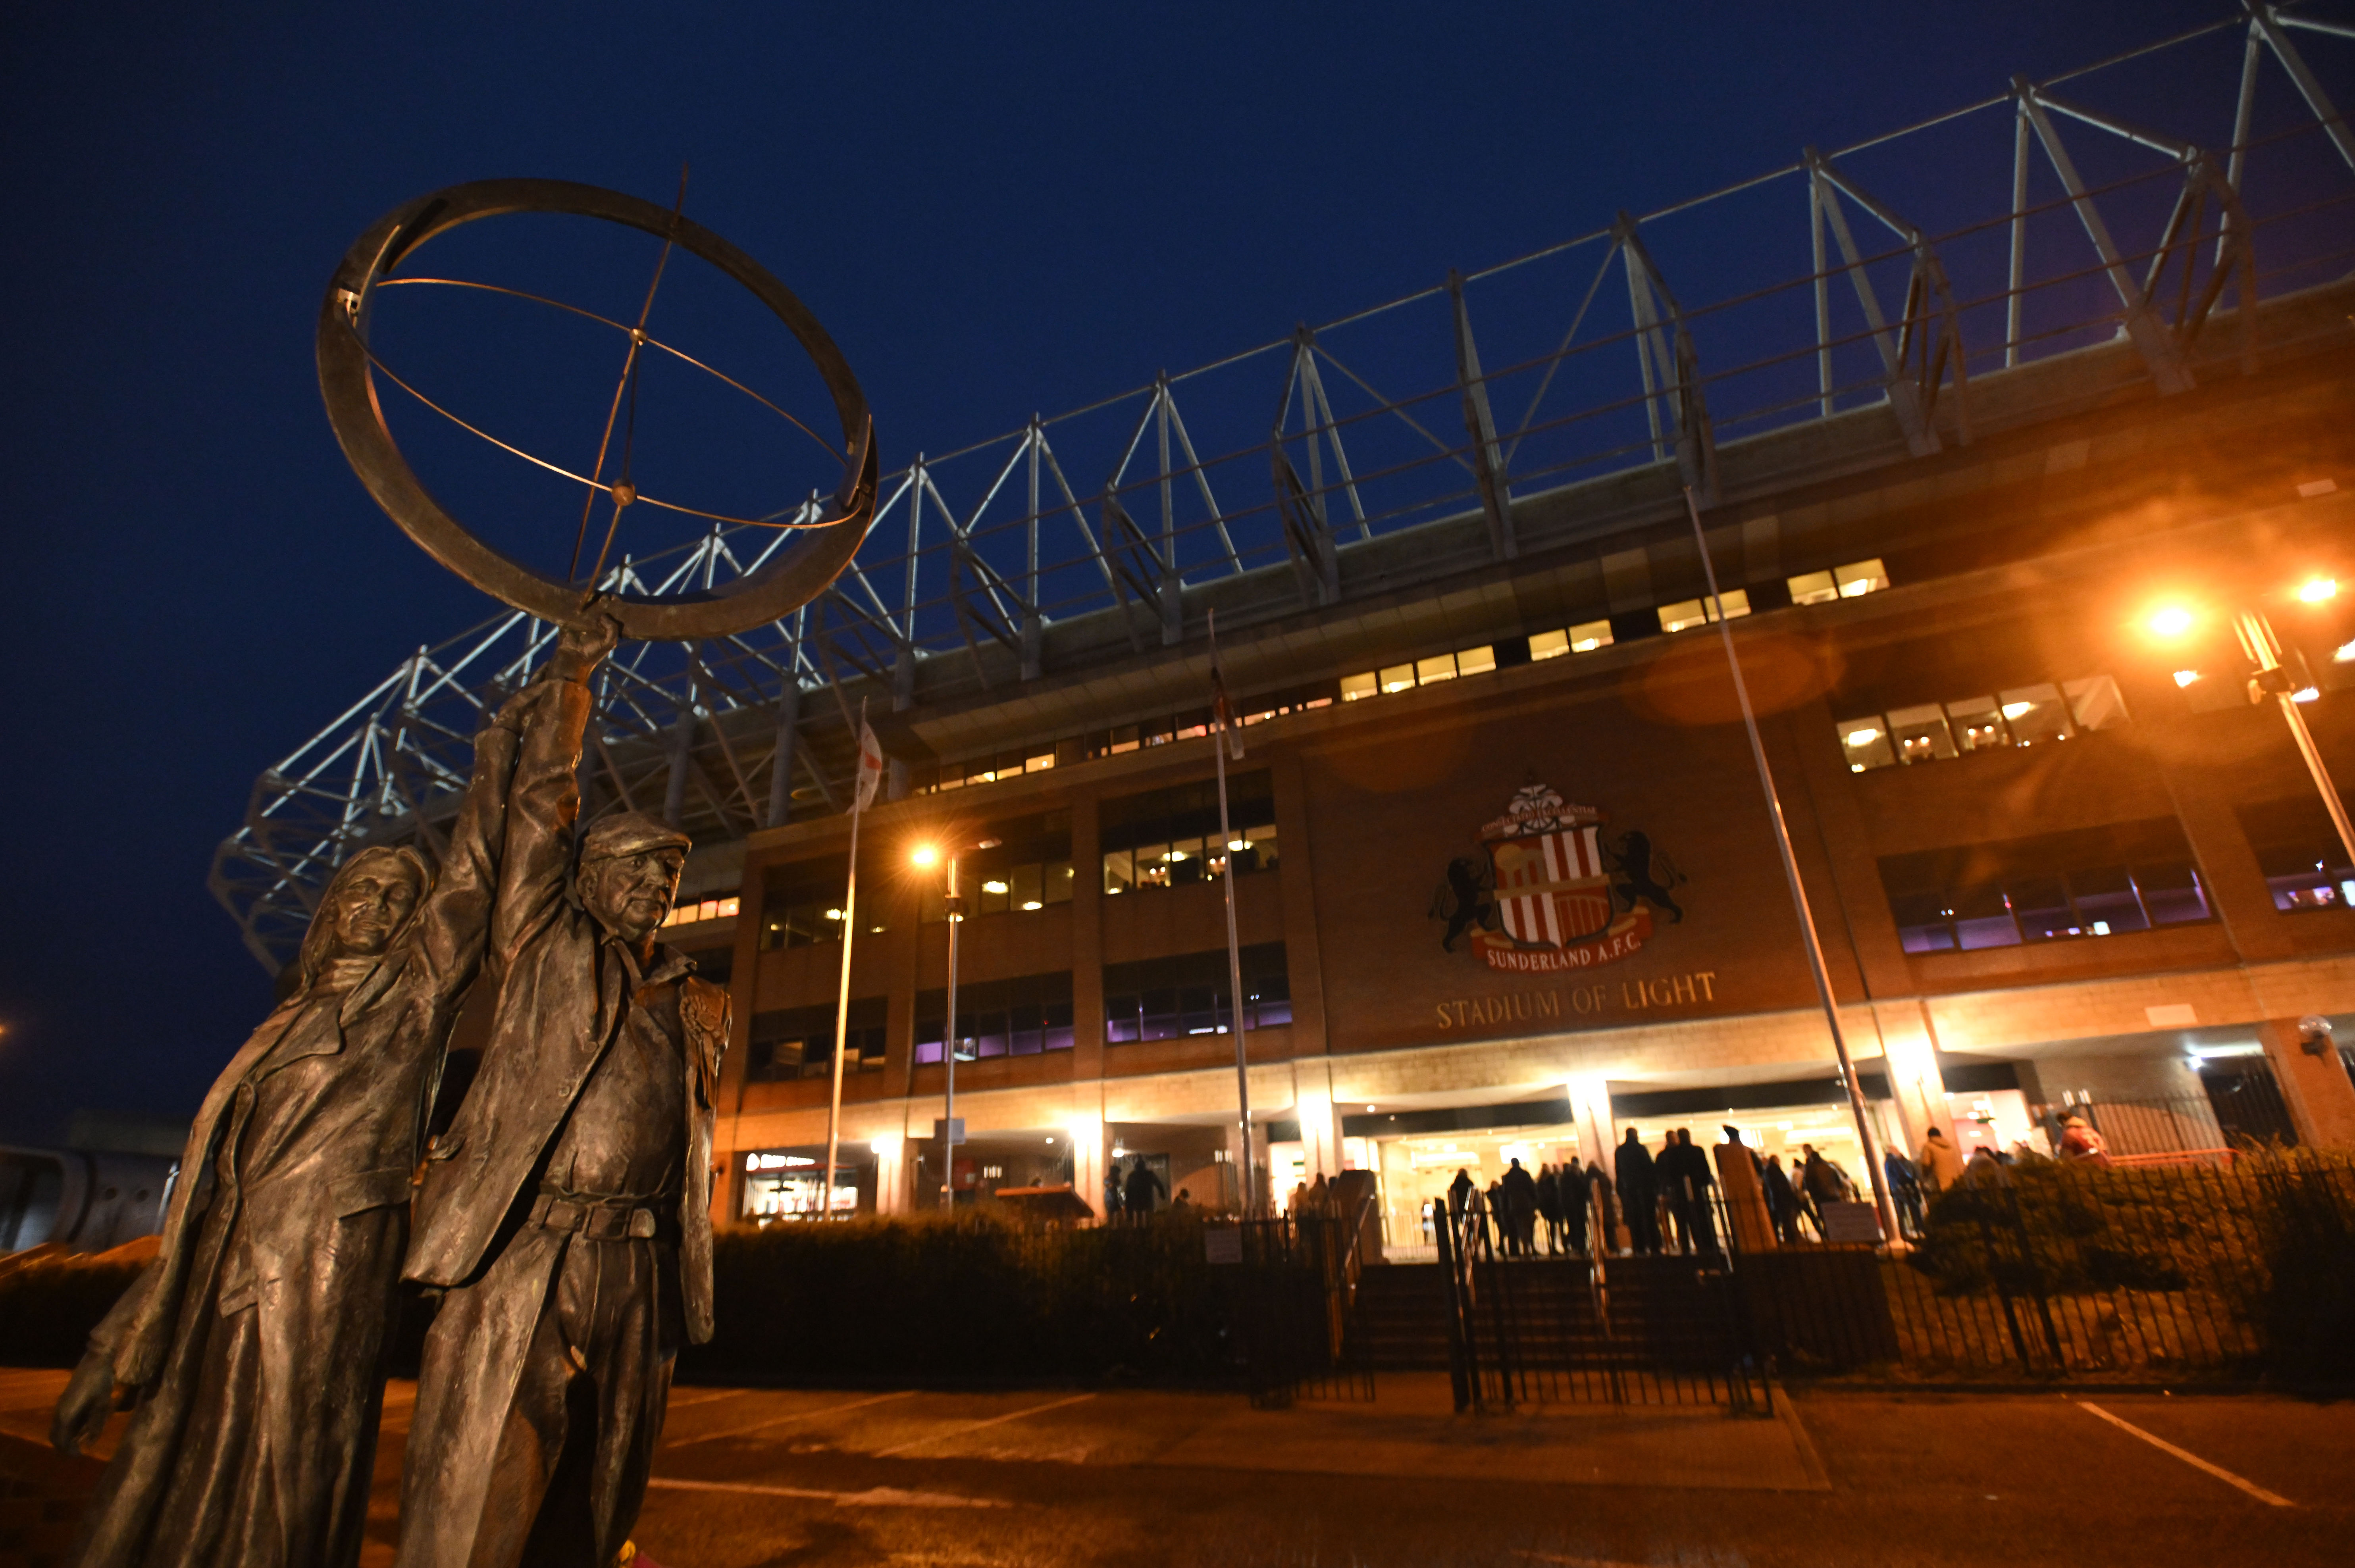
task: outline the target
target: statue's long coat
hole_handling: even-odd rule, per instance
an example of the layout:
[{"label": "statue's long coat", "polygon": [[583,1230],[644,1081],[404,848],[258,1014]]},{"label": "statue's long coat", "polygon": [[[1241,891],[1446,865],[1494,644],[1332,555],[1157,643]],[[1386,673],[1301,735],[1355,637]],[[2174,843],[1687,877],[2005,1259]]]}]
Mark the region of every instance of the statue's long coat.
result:
[{"label": "statue's long coat", "polygon": [[[463,1108],[428,1152],[406,1278],[447,1288],[472,1285],[498,1254],[495,1243],[530,1251],[527,1285],[500,1291],[462,1355],[464,1387],[422,1385],[408,1446],[400,1560],[405,1563],[464,1563],[486,1504],[497,1444],[551,1279],[562,1261],[562,1236],[530,1225],[508,1233],[508,1221],[531,1195],[538,1168],[622,1021],[632,976],[620,946],[570,896],[578,789],[570,771],[532,790],[518,786],[510,806],[503,884],[491,936],[492,965],[503,977],[490,1040]],[[717,1085],[729,1028],[727,992],[693,976],[677,953],[658,945],[644,987],[677,986],[686,1084],[676,1269],[686,1339],[702,1344],[712,1337],[712,1156]],[[586,693],[564,717],[576,748],[587,717]]]},{"label": "statue's long coat", "polygon": [[411,1178],[456,1008],[481,965],[497,879],[503,819],[509,790],[569,763],[549,752],[541,720],[527,743],[498,725],[477,736],[474,774],[435,883],[375,968],[348,992],[301,995],[272,1012],[214,1083],[193,1123],[155,1264],[101,1327],[92,1349],[112,1354],[117,1381],[143,1391],[132,1422],[104,1477],[87,1527],[83,1568],[210,1564],[336,1568],[358,1558],[380,1413],[388,1326],[407,1239]]}]

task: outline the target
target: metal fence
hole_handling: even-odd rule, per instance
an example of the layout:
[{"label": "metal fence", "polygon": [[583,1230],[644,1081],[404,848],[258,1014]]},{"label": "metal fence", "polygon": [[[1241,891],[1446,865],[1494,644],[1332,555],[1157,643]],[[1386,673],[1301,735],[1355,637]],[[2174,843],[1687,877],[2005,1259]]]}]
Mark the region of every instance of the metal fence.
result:
[{"label": "metal fence", "polygon": [[1785,1372],[1839,1373],[1882,1366],[1905,1377],[2338,1381],[2355,1374],[2355,1168],[2313,1157],[2257,1152],[2222,1162],[2109,1168],[2047,1164],[2010,1168],[1966,1180],[1932,1200],[1924,1239],[1906,1252],[1811,1244],[1736,1257],[1733,1265],[1760,1347]]}]

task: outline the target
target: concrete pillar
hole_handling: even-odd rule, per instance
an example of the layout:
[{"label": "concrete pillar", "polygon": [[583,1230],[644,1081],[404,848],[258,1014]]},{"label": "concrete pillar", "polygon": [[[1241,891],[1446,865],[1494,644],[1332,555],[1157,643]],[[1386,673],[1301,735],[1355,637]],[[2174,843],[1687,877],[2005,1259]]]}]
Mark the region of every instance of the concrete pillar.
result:
[{"label": "concrete pillar", "polygon": [[2270,1019],[2259,1026],[2260,1040],[2301,1144],[2325,1148],[2355,1148],[2355,1086],[2334,1042],[2325,1036],[2318,1054],[2309,1051],[2303,1041],[2297,1019]]},{"label": "concrete pillar", "polygon": [[909,1208],[908,1176],[905,1158],[906,1144],[899,1134],[878,1134],[872,1140],[877,1161],[876,1194],[877,1211],[879,1214],[895,1214],[906,1211]]},{"label": "concrete pillar", "polygon": [[1619,1138],[1611,1107],[1607,1080],[1597,1074],[1572,1078],[1567,1086],[1573,1121],[1578,1130],[1581,1161],[1599,1166],[1608,1175],[1613,1169],[1613,1151]]},{"label": "concrete pillar", "polygon": [[1100,1220],[1103,1217],[1104,1179],[1109,1161],[1109,1129],[1101,1113],[1083,1109],[1071,1115],[1066,1135],[1072,1144],[1074,1193]]},{"label": "concrete pillar", "polygon": [[1931,1127],[1935,1126],[1952,1142],[1955,1141],[1951,1115],[1926,1012],[1918,1002],[1874,1006],[1875,1020],[1884,1050],[1883,1063],[1904,1142],[1903,1151],[1910,1157],[1922,1147]]},{"label": "concrete pillar", "polygon": [[1295,1066],[1295,1112],[1299,1123],[1304,1161],[1304,1179],[1313,1182],[1321,1174],[1328,1179],[1341,1173],[1341,1118],[1329,1084],[1329,1069],[1320,1061]]}]

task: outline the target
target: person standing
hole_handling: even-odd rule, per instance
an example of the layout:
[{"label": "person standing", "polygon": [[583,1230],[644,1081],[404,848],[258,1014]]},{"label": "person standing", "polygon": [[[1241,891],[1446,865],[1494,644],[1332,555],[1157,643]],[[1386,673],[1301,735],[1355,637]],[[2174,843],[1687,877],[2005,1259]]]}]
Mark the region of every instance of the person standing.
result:
[{"label": "person standing", "polygon": [[1782,1165],[1779,1155],[1766,1157],[1761,1181],[1770,1220],[1783,1244],[1792,1246],[1799,1245],[1803,1239],[1800,1228],[1800,1200]]},{"label": "person standing", "polygon": [[1620,1211],[1613,1179],[1597,1162],[1588,1161],[1585,1171],[1587,1190],[1593,1222],[1597,1228],[1593,1247],[1597,1255],[1614,1252],[1619,1244]]},{"label": "person standing", "polygon": [[1963,1175],[1964,1162],[1957,1149],[1946,1137],[1943,1129],[1934,1125],[1929,1128],[1915,1159],[1918,1175],[1932,1195],[1951,1189]]},{"label": "person standing", "polygon": [[566,632],[549,666],[477,735],[472,778],[435,872],[410,848],[373,847],[353,855],[329,882],[297,955],[294,993],[269,1015],[211,1086],[191,1129],[155,1260],[101,1325],[57,1409],[52,1442],[69,1454],[88,1446],[119,1401],[136,1401],[129,1427],[99,1483],[80,1561],[89,1568],[265,1564],[349,1566],[360,1554],[386,1372],[387,1332],[408,1237],[410,1183],[459,1002],[480,969],[493,922],[507,806],[570,777],[561,708],[586,699],[581,683],[613,645],[609,623],[593,632]]},{"label": "person standing", "polygon": [[1924,1208],[1923,1195],[1915,1166],[1900,1149],[1892,1146],[1884,1152],[1884,1173],[1902,1232],[1909,1239],[1919,1240],[1923,1233]]},{"label": "person standing", "polygon": [[1637,1129],[1630,1126],[1615,1156],[1616,1196],[1630,1232],[1630,1246],[1636,1254],[1657,1255],[1662,1251],[1658,1211],[1658,1177],[1652,1155],[1641,1143]]},{"label": "person standing", "polygon": [[1544,1228],[1546,1254],[1550,1257],[1559,1255],[1561,1251],[1562,1209],[1559,1168],[1550,1164],[1542,1166],[1536,1177],[1536,1205]]},{"label": "person standing", "polygon": [[1556,1168],[1555,1180],[1557,1208],[1567,1250],[1574,1255],[1584,1255],[1588,1250],[1590,1193],[1585,1169],[1573,1158]]},{"label": "person standing", "polygon": [[1674,1199],[1678,1202],[1678,1223],[1689,1251],[1707,1258],[1720,1255],[1713,1194],[1716,1184],[1709,1156],[1692,1141],[1689,1128],[1678,1128],[1674,1135],[1677,1154]]},{"label": "person standing", "polygon": [[[1133,1223],[1146,1223],[1167,1194],[1166,1185],[1140,1156],[1134,1161],[1124,1181],[1124,1210]],[[1295,1219],[1308,1205],[1309,1193],[1304,1187],[1295,1193]]]},{"label": "person standing", "polygon": [[585,688],[564,688],[565,769],[550,788],[515,795],[491,949],[501,984],[484,1063],[451,1128],[428,1147],[406,1276],[444,1293],[427,1340],[403,1475],[399,1568],[509,1568],[520,1563],[610,1564],[623,1550],[641,1508],[679,1342],[708,1342],[713,1332],[710,1203],[715,1093],[730,1026],[727,991],[693,976],[691,961],[655,939],[675,897],[689,839],[674,827],[634,812],[609,816],[580,834],[574,771],[589,710]]},{"label": "person standing", "polygon": [[1513,1255],[1526,1257],[1533,1255],[1538,1192],[1535,1180],[1517,1157],[1510,1160],[1500,1180],[1506,1205],[1506,1221],[1511,1239]]}]

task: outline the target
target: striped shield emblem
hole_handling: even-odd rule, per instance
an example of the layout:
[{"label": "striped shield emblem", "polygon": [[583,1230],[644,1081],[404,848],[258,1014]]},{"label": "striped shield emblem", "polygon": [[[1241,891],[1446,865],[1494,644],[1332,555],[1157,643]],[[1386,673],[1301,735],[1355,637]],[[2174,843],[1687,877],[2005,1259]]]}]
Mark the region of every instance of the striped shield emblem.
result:
[{"label": "striped shield emblem", "polygon": [[1613,904],[1610,885],[1598,840],[1598,826],[1589,825],[1492,843],[1491,848],[1496,872],[1496,897],[1505,931],[1521,944],[1560,948],[1598,933],[1611,925]]}]

